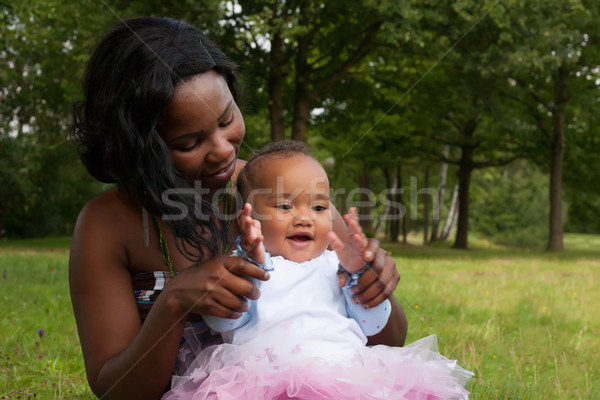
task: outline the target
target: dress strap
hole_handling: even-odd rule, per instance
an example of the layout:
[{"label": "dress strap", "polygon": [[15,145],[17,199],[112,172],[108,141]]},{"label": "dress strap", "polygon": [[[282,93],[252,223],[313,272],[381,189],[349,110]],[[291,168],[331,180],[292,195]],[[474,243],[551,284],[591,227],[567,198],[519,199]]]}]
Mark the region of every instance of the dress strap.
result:
[{"label": "dress strap", "polygon": [[170,258],[168,247],[160,226],[160,223],[157,216],[153,215],[153,224],[155,229],[159,235],[159,242],[161,250],[163,262],[169,269],[171,276],[175,276],[176,274]]},{"label": "dress strap", "polygon": [[[156,215],[152,215],[153,225],[159,236],[159,242],[161,250],[163,262],[169,269],[171,276],[175,276],[176,273],[170,258],[168,247],[160,226],[160,221]],[[230,213],[234,213],[234,203],[232,198],[233,188],[233,180],[231,177],[227,184],[227,189],[214,204],[216,207],[221,201],[225,200],[224,208],[227,215],[226,227],[229,231],[230,225]],[[148,216],[148,214],[145,208],[143,208],[144,240],[145,247],[149,247]],[[226,242],[222,248],[222,254],[227,254],[229,250],[229,246]]]}]

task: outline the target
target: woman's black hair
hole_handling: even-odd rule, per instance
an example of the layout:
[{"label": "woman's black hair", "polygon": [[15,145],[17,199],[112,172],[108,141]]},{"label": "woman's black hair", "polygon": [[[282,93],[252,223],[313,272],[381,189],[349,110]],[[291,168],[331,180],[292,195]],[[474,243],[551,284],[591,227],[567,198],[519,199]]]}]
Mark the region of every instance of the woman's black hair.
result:
[{"label": "woman's black hair", "polygon": [[[172,100],[176,85],[212,69],[225,79],[233,97],[237,99],[237,80],[234,74],[236,66],[198,29],[184,22],[167,18],[142,17],[126,20],[114,28],[102,41],[91,56],[82,81],[84,100],[75,103],[73,109],[74,123],[71,134],[79,141],[79,155],[90,174],[102,182],[120,184],[151,213],[158,216],[175,215],[182,217],[166,220],[176,238],[182,239],[184,254],[191,259],[217,255],[222,245],[230,239],[224,224],[216,223],[212,204],[203,199],[197,204],[198,195],[190,191],[194,187],[173,166],[167,146],[155,128],[161,113]],[[162,201],[164,193],[169,193],[169,202]]]}]

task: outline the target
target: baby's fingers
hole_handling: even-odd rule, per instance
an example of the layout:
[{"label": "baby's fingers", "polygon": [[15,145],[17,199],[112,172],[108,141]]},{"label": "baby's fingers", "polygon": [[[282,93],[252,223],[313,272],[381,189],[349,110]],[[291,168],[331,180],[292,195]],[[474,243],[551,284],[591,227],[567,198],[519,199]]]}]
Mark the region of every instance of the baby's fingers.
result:
[{"label": "baby's fingers", "polygon": [[331,246],[333,249],[338,255],[339,258],[340,256],[340,252],[344,251],[346,247],[343,241],[339,238],[335,232],[332,231],[328,233],[328,237],[330,241]]},{"label": "baby's fingers", "polygon": [[356,208],[352,206],[349,210],[349,213],[344,216],[344,219],[347,224],[351,243],[354,247],[358,253],[362,254],[364,250],[367,246],[367,238],[364,233],[360,225]]},{"label": "baby's fingers", "polygon": [[368,240],[366,236],[362,234],[354,233],[356,234],[351,235],[350,239],[351,243],[357,254],[358,255],[362,257],[364,256],[365,248],[366,250],[368,244]]},{"label": "baby's fingers", "polygon": [[335,251],[339,259],[340,263],[344,268],[347,271],[352,273],[360,271],[366,264],[353,248],[349,248],[333,231],[328,233],[328,237],[330,241],[332,247]]},{"label": "baby's fingers", "polygon": [[349,234],[353,235],[357,233],[359,234],[363,234],[362,227],[360,226],[358,214],[356,207],[350,207],[347,214],[343,216],[343,218],[347,225],[349,230]]},{"label": "baby's fingers", "polygon": [[243,208],[239,217],[238,218],[238,222],[240,227],[242,239],[242,247],[247,248],[254,245],[259,241],[262,240],[262,236],[260,226],[260,222],[252,218],[251,215],[252,208],[250,204],[246,203]]}]

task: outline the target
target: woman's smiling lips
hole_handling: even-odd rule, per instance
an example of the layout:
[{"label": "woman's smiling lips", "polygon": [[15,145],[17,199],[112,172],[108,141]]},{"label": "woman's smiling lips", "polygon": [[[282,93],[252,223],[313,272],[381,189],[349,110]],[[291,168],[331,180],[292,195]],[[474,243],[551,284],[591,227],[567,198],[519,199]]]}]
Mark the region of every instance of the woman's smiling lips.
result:
[{"label": "woman's smiling lips", "polygon": [[229,164],[213,173],[203,175],[201,180],[206,180],[212,182],[226,182],[232,176],[235,169],[235,157]]}]

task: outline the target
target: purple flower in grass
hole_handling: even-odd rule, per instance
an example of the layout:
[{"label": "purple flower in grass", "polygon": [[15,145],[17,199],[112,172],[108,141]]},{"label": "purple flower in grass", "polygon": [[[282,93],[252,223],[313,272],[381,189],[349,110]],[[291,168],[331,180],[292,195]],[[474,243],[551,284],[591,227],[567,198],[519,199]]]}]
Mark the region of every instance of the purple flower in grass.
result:
[{"label": "purple flower in grass", "polygon": [[38,329],[37,332],[40,338],[41,339],[42,339],[45,333],[45,330],[43,329]]}]

